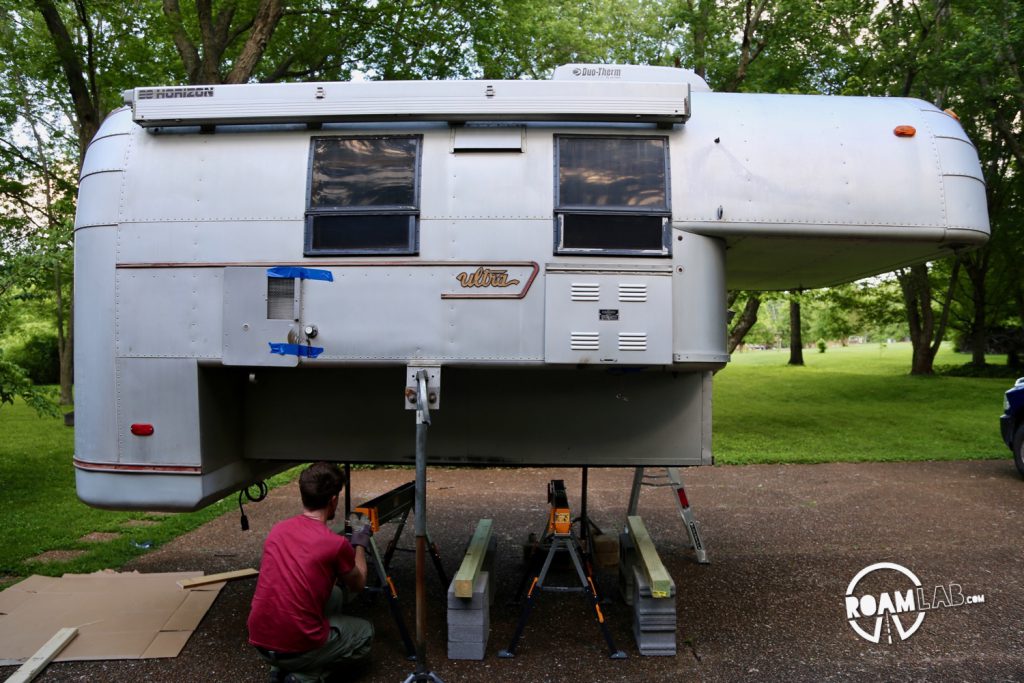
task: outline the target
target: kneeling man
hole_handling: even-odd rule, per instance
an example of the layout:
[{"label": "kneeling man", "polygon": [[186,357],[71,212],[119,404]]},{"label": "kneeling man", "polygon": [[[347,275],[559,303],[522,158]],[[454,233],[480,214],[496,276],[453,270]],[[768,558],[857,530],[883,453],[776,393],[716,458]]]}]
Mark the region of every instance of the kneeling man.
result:
[{"label": "kneeling man", "polygon": [[275,524],[265,542],[259,576],[248,621],[249,641],[271,666],[271,681],[320,681],[337,664],[365,657],[369,652],[374,633],[372,625],[366,620],[342,614],[343,596],[339,582],[356,593],[364,588],[367,574],[366,551],[371,532],[368,526],[353,533],[351,542],[330,530],[326,523],[335,517],[342,488],[347,483],[343,473],[336,464],[317,462],[302,472],[299,481],[303,513]]}]

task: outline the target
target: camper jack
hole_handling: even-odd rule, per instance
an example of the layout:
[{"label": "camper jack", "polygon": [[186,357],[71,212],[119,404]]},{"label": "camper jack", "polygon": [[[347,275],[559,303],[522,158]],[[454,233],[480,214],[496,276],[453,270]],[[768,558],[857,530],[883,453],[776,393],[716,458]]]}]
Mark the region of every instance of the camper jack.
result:
[{"label": "camper jack", "polygon": [[[582,551],[579,537],[572,531],[572,519],[563,480],[551,480],[548,490],[548,501],[551,506],[546,536],[541,544],[550,543],[547,555],[539,572],[534,573],[512,640],[508,648],[499,652],[500,658],[513,658],[531,612],[537,591],[564,592],[581,592],[586,594],[592,603],[602,635],[608,647],[610,659],[626,659],[625,652],[617,649],[607,625],[600,604],[600,599],[593,581],[591,563],[586,561],[586,571],[580,557]],[[551,586],[545,584],[549,570],[555,557],[561,550],[568,554],[580,582],[580,586]],[[581,527],[586,530],[589,523],[585,516],[581,518]]]}]

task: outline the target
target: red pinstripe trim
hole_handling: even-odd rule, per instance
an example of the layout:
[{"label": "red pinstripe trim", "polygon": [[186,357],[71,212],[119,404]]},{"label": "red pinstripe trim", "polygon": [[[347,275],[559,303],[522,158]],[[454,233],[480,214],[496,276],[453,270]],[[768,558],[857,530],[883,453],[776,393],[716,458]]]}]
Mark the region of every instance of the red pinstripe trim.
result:
[{"label": "red pinstripe trim", "polygon": [[313,261],[285,262],[202,262],[198,263],[172,262],[116,263],[116,269],[146,269],[201,268],[250,267],[260,268],[280,266],[313,267],[463,267],[478,266],[529,267],[533,270],[523,290],[515,294],[483,294],[441,293],[441,299],[523,299],[529,291],[539,272],[539,263],[531,261],[372,261],[330,260],[325,259]]},{"label": "red pinstripe trim", "polygon": [[105,462],[101,463],[85,461],[74,458],[73,463],[75,468],[88,471],[104,471],[130,473],[172,473],[197,475],[202,474],[202,468],[198,466],[176,465],[159,465],[116,463]]}]

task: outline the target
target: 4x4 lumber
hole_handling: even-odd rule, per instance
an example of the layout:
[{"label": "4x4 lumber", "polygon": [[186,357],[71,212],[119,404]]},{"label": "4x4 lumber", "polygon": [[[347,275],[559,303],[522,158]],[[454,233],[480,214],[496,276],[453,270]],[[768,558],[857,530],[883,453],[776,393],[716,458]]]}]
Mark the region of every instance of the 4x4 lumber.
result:
[{"label": "4x4 lumber", "polygon": [[246,578],[258,575],[258,571],[251,568],[222,573],[207,575],[190,579],[183,579],[176,582],[180,588],[186,589],[235,579]]},{"label": "4x4 lumber", "polygon": [[6,679],[6,683],[27,683],[35,678],[64,648],[71,640],[77,636],[78,628],[68,627],[61,629],[35,653],[16,671],[10,677]]},{"label": "4x4 lumber", "polygon": [[454,580],[456,597],[463,598],[472,598],[474,584],[483,564],[488,548],[492,532],[492,519],[481,519],[478,523],[468,549]]},{"label": "4x4 lumber", "polygon": [[640,516],[627,516],[627,525],[639,558],[645,574],[650,583],[652,597],[659,598],[670,597],[673,583],[671,577],[661,561],[654,544]]}]

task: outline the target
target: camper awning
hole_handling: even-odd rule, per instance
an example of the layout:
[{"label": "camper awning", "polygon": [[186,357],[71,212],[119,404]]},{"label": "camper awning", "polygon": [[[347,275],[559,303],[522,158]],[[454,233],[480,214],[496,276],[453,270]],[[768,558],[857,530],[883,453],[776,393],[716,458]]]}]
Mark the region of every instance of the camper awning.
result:
[{"label": "camper awning", "polygon": [[687,83],[526,81],[386,81],[382,82],[350,82],[154,87],[135,88],[124,93],[126,103],[132,106],[134,122],[144,127],[296,123],[432,120],[456,122],[477,121],[562,121],[654,123],[664,127],[683,123],[690,117],[690,87]]}]

